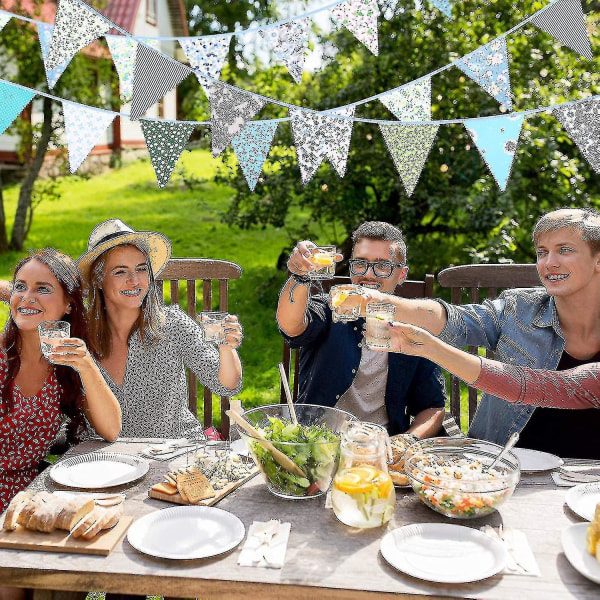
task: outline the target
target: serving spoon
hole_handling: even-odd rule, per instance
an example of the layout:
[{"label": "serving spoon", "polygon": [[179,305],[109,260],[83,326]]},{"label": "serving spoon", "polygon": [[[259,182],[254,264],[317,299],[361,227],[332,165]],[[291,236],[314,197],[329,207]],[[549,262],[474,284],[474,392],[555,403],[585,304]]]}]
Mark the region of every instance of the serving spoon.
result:
[{"label": "serving spoon", "polygon": [[288,380],[285,371],[283,363],[279,363],[278,365],[280,376],[285,393],[292,423],[296,426],[298,423],[297,418],[291,394]]},{"label": "serving spoon", "polygon": [[487,467],[483,467],[482,472],[487,472],[492,468],[512,449],[519,439],[519,433],[515,432],[510,436],[505,445],[501,451],[492,462]]}]

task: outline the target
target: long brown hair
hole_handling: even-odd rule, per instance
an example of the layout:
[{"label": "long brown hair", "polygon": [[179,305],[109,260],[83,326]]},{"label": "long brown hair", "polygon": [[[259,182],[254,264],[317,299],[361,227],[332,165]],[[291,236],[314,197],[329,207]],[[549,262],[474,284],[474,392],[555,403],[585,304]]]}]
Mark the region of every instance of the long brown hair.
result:
[{"label": "long brown hair", "polygon": [[[82,282],[77,267],[71,257],[50,247],[31,253],[17,264],[14,271],[13,284],[23,266],[34,259],[47,266],[59,283],[71,306],[71,312],[61,317],[71,324],[71,337],[79,338],[89,344],[82,293]],[[68,442],[77,442],[86,426],[82,408],[84,393],[79,375],[75,369],[65,365],[54,365],[56,377],[62,389],[60,401],[61,410],[70,420],[67,431]],[[7,360],[7,373],[1,392],[3,414],[11,413],[14,408],[13,395],[14,381],[20,369],[21,363],[20,355],[21,345],[21,334],[10,312],[4,329],[5,349]]]},{"label": "long brown hair", "polygon": [[161,337],[161,330],[165,321],[162,304],[159,299],[154,277],[147,251],[142,247],[131,243],[117,245],[101,254],[94,262],[89,272],[89,280],[85,282],[87,289],[88,310],[87,315],[90,340],[90,349],[98,361],[107,358],[110,354],[112,336],[106,313],[106,306],[103,292],[101,286],[105,275],[104,271],[107,258],[112,250],[123,247],[134,247],[144,255],[148,269],[148,290],[142,303],[140,313],[133,325],[128,335],[128,342],[138,330],[143,343],[152,343]]}]

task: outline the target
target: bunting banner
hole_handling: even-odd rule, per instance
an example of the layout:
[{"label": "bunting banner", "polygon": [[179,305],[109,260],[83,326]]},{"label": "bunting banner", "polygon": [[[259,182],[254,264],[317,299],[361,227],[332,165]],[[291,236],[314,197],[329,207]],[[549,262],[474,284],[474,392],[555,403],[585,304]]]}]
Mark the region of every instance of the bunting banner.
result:
[{"label": "bunting banner", "polygon": [[308,46],[308,39],[309,19],[304,19],[299,21],[293,21],[280,25],[277,27],[259,31],[260,35],[266,40],[276,56],[286,67],[296,83],[301,83],[305,56]]},{"label": "bunting banner", "polygon": [[512,167],[524,118],[523,114],[514,114],[495,117],[469,119],[463,124],[475,144],[501,190],[505,191]]},{"label": "bunting banner", "polygon": [[335,118],[330,120],[328,143],[326,147],[326,155],[340,177],[344,177],[346,172],[347,162],[353,126],[354,123],[352,119],[354,117],[355,107],[353,106],[347,108],[334,111],[332,114],[348,117],[343,119]]},{"label": "bunting banner", "polygon": [[552,110],[552,114],[562,125],[596,173],[600,174],[600,95],[570,105]]},{"label": "bunting banner", "polygon": [[0,105],[2,109],[0,112],[0,134],[1,136],[29,103],[35,95],[34,91],[16,86],[4,81],[0,81]]},{"label": "bunting banner", "polygon": [[270,121],[264,122],[250,122],[232,139],[232,145],[245,178],[251,191],[255,189],[271,147],[272,141],[276,131],[278,123]]},{"label": "bunting banner", "polygon": [[179,38],[178,40],[207,96],[209,96],[209,90],[210,82],[204,75],[216,80],[220,78],[222,67],[229,51],[231,36],[220,36],[211,38]]},{"label": "bunting banner", "polygon": [[172,89],[187,77],[190,72],[187,66],[157,52],[142,44],[138,44],[136,51],[136,58],[133,81],[132,102],[130,116],[131,120],[137,120],[145,113],[148,108],[160,100]]},{"label": "bunting banner", "polygon": [[52,90],[71,61],[71,58],[66,59],[66,61],[53,69],[48,69],[47,58],[54,29],[51,24],[43,23],[38,23],[37,25],[39,41],[49,89]]},{"label": "bunting banner", "polygon": [[4,13],[0,13],[0,31],[2,31],[2,30],[10,20],[13,16],[10,14]]},{"label": "bunting banner", "polygon": [[342,25],[347,29],[376,56],[378,55],[378,24],[379,8],[376,0],[347,0],[347,1],[332,8],[332,14],[338,23]]},{"label": "bunting banner", "polygon": [[439,125],[435,124],[427,124],[417,125],[403,124],[393,125],[379,124],[380,128],[386,144],[406,191],[407,195],[411,196],[416,186],[438,131]]},{"label": "bunting banner", "polygon": [[211,116],[211,142],[213,157],[219,156],[231,142],[236,135],[243,129],[247,121],[251,120],[266,104],[266,99],[243,91],[216,81],[211,83],[209,100]]},{"label": "bunting banner", "polygon": [[58,4],[50,47],[46,61],[46,68],[51,70],[68,61],[80,50],[90,44],[110,30],[111,26],[110,22],[92,8],[77,0],[60,0]]},{"label": "bunting banner", "polygon": [[508,55],[505,38],[499,38],[464,56],[453,64],[471,78],[483,89],[508,109],[512,109],[511,93],[508,60]]},{"label": "bunting banner", "polygon": [[141,119],[140,121],[147,147],[155,173],[158,185],[161,189],[166,186],[179,159],[195,127],[194,123],[160,121]]},{"label": "bunting banner", "polygon": [[431,121],[431,78],[426,78],[412,84],[404,86],[401,88],[379,97],[380,102],[389,110],[401,121]]},{"label": "bunting banner", "polygon": [[452,10],[453,4],[452,0],[430,0],[431,4],[432,4],[446,16],[452,19]]},{"label": "bunting banner", "polygon": [[581,0],[557,0],[543,11],[533,16],[531,23],[555,38],[564,45],[577,52],[589,60],[594,60],[585,19],[582,7]]},{"label": "bunting banner", "polygon": [[115,114],[111,112],[87,107],[63,100],[62,102],[70,169],[70,173],[75,173],[97,143],[100,137],[114,120]]},{"label": "bunting banner", "polygon": [[[132,98],[133,86],[133,79],[135,64],[136,51],[138,44],[134,39],[127,36],[107,35],[105,37],[115,65],[119,77],[120,85],[120,95],[123,102],[130,102]],[[150,38],[144,42],[156,50],[160,50],[160,41]]]}]

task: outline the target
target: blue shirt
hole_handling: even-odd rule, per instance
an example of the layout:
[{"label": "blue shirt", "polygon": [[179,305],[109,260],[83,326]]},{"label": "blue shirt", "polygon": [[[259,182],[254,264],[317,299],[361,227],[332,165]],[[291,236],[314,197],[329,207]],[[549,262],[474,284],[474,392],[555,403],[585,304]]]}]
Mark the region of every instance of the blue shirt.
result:
[{"label": "blue shirt", "polygon": [[[307,329],[299,336],[291,337],[279,330],[292,348],[300,348],[299,367],[299,385],[298,402],[329,406],[333,407],[352,383],[360,365],[364,318],[348,323],[333,323],[326,295],[318,295],[310,298],[306,312],[308,323]],[[389,352],[388,373],[385,396],[385,403],[389,420],[389,431],[391,435],[404,432],[409,428],[411,418],[426,409],[444,407],[446,398],[445,381],[439,368],[433,363],[423,358]]]},{"label": "blue shirt", "polygon": [[[495,359],[508,364],[522,365],[534,368],[555,370],[563,353],[565,342],[560,326],[554,299],[541,288],[505,290],[497,299],[480,304],[454,305],[438,300],[445,308],[449,320],[439,338],[456,347],[473,346],[485,347],[495,352]],[[513,404],[484,392],[470,427],[469,436],[484,439],[503,445],[513,432],[522,430],[535,410],[533,406]]]}]

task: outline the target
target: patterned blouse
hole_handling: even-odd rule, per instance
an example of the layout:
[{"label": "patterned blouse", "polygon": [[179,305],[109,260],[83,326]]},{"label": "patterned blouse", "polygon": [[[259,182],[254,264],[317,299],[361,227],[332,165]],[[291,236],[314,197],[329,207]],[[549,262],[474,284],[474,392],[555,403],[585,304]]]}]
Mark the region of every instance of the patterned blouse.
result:
[{"label": "patterned blouse", "polygon": [[232,396],[241,390],[241,379],[235,389],[226,388],[219,381],[220,356],[216,345],[204,341],[203,329],[177,306],[164,307],[166,322],[160,339],[153,343],[142,343],[139,331],[134,334],[130,340],[124,379],[121,387],[116,384],[105,369],[100,365],[101,372],[119,402],[122,412],[121,437],[147,437],[174,438],[202,434],[202,425],[188,408],[188,399],[185,366],[189,367],[196,375],[200,383],[217,395]]},{"label": "patterned blouse", "polygon": [[483,358],[481,374],[472,386],[511,402],[522,404],[528,404],[538,407],[551,407],[567,409],[579,409],[600,408],[600,363],[591,363],[562,371],[553,371],[533,369],[526,367],[505,364]]},{"label": "patterned blouse", "polygon": [[[13,385],[13,397],[14,409],[8,414],[0,413],[0,513],[4,511],[12,498],[29,484],[38,473],[38,465],[47,453],[59,430],[63,419],[60,403],[62,389],[55,376],[54,369],[51,369],[40,391],[34,396],[25,398],[18,386]],[[7,362],[4,349],[0,348],[0,384],[4,383],[7,373]]]}]

